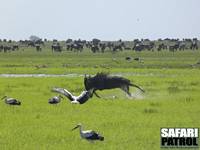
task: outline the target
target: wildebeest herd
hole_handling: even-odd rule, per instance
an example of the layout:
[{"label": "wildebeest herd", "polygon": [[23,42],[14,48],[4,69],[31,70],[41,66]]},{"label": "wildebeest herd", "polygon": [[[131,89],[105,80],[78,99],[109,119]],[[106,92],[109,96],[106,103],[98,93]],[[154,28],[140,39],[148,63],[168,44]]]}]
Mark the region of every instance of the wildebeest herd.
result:
[{"label": "wildebeest herd", "polygon": [[189,39],[168,39],[170,38],[154,40],[144,39],[138,40],[140,39],[135,39],[131,41],[122,41],[121,39],[117,41],[102,41],[98,39],[95,38],[90,41],[78,39],[78,40],[67,39],[66,41],[59,41],[55,39],[51,41],[51,40],[44,39],[44,40],[40,39],[34,40],[22,40],[18,41],[6,40],[7,39],[1,40],[0,38],[0,52],[10,52],[15,51],[21,49],[23,50],[31,47],[36,49],[36,51],[41,52],[43,48],[48,48],[52,50],[52,52],[59,52],[68,51],[81,52],[85,49],[89,49],[91,52],[96,53],[103,53],[107,51],[115,52],[120,51],[127,50],[142,51],[146,50],[151,51],[158,51],[167,50],[173,52],[180,50],[180,51],[187,50],[197,50],[199,47],[199,41],[197,38]]},{"label": "wildebeest herd", "polygon": [[[139,89],[143,92],[145,92],[142,88],[130,82],[131,81],[123,77],[116,76],[112,76],[107,73],[101,73],[103,72],[99,73],[98,73],[94,76],[93,77],[85,75],[84,82],[85,89],[84,90],[79,96],[75,96],[67,90],[62,88],[52,88],[52,91],[63,95],[68,98],[71,102],[73,104],[83,104],[89,100],[91,97],[92,99],[93,94],[96,94],[96,96],[99,97],[96,93],[97,90],[101,90],[119,88],[121,89],[129,95],[127,96],[131,96],[131,95],[129,91],[129,86],[131,86],[135,87]],[[72,129],[73,130],[77,128],[79,128],[80,132],[80,136],[85,139],[90,140],[98,140],[103,141],[104,139],[105,138],[93,130],[89,130],[83,131],[83,129],[82,124],[78,124],[77,126]],[[21,102],[18,100],[14,98],[11,98],[7,96],[3,96],[2,99],[3,100],[4,100],[6,104],[11,105],[21,105]],[[61,102],[61,99],[65,99],[60,95],[59,96],[55,96],[49,99],[48,103],[51,104],[57,104]]]}]

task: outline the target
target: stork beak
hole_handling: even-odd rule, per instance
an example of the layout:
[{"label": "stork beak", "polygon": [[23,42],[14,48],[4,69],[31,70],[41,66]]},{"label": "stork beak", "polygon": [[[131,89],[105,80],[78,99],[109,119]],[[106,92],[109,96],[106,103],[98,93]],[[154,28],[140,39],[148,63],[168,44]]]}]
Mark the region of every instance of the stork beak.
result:
[{"label": "stork beak", "polygon": [[80,126],[77,126],[73,128],[72,131],[78,128]]},{"label": "stork beak", "polygon": [[6,98],[8,96],[4,96],[0,99],[2,100]]}]

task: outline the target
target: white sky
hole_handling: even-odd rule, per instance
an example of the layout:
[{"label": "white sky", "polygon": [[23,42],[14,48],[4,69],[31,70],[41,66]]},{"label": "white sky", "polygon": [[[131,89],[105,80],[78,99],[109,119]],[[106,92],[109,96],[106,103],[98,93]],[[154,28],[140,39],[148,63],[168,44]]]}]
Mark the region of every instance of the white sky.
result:
[{"label": "white sky", "polygon": [[0,0],[0,39],[5,38],[18,40],[21,39],[27,39],[31,35],[36,35],[42,38],[53,39],[61,39],[65,40],[68,38],[78,39],[78,38],[90,40],[93,38],[98,38],[102,40],[116,40],[120,39],[127,40],[131,40],[137,38],[148,38],[152,39],[165,38],[190,38],[195,37],[200,38],[200,0]]}]

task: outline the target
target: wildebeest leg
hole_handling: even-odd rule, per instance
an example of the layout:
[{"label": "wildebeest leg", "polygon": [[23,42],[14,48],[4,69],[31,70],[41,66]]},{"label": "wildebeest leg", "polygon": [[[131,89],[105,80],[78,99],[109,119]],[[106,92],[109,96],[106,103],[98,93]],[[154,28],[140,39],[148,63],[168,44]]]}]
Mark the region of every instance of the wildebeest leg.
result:
[{"label": "wildebeest leg", "polygon": [[129,90],[129,86],[125,87],[127,88],[127,91],[126,91],[129,96],[131,97],[131,94]]},{"label": "wildebeest leg", "polygon": [[131,96],[131,93],[129,91],[129,86],[122,86],[121,89],[125,92],[130,96]]},{"label": "wildebeest leg", "polygon": [[94,91],[93,93],[99,98],[102,98]]}]

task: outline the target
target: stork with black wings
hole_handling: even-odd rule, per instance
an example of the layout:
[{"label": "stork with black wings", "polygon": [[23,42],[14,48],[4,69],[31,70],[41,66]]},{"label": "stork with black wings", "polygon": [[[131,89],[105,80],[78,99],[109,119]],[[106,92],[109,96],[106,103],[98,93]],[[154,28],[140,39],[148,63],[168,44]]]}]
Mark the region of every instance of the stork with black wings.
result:
[{"label": "stork with black wings", "polygon": [[79,130],[81,138],[91,141],[98,140],[103,141],[104,139],[104,137],[100,135],[100,134],[95,131],[91,130],[83,130],[82,124],[79,123],[79,124],[72,129],[73,130],[77,129],[78,127],[79,129]]},{"label": "stork with black wings", "polygon": [[75,96],[67,90],[63,88],[53,88],[52,91],[55,92],[62,94],[70,100],[72,104],[84,104],[86,102],[92,97],[93,93],[93,89],[91,89],[87,91],[83,91],[79,96]]},{"label": "stork with black wings", "polygon": [[0,98],[5,101],[6,104],[11,105],[21,105],[21,102],[18,100],[14,98],[11,98],[7,96],[3,96],[5,97]]},{"label": "stork with black wings", "polygon": [[57,104],[61,102],[61,98],[62,100],[63,98],[60,94],[59,96],[55,96],[49,99],[48,103],[51,104]]}]

